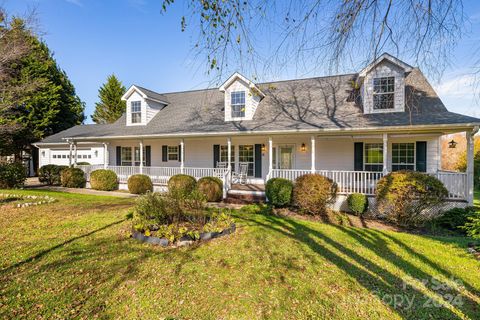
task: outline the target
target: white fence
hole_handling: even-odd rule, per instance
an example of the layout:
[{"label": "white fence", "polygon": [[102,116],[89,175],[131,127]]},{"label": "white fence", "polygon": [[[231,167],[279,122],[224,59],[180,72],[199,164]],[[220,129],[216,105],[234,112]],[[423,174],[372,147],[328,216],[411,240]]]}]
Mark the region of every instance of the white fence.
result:
[{"label": "white fence", "polygon": [[[357,193],[361,193],[374,196],[377,182],[383,177],[383,172],[355,171],[325,170],[316,170],[315,173],[320,174],[329,178],[336,182],[338,187],[338,192],[344,194]],[[459,200],[465,200],[467,197],[467,174],[459,172],[450,172],[441,171],[431,174],[443,182],[449,193],[448,199]],[[267,180],[271,178],[284,178],[293,181],[298,177],[313,172],[310,170],[297,170],[273,169],[268,175]]]},{"label": "white fence", "polygon": [[[369,195],[374,195],[377,182],[382,178],[383,174],[382,172],[356,171],[323,170],[316,170],[315,173],[325,176],[333,180],[337,185],[338,189],[338,193],[346,194],[355,193],[361,193]],[[268,176],[268,178],[284,178],[293,181],[297,178],[305,174],[312,173],[312,170],[295,170],[273,169]]]},{"label": "white fence", "polygon": [[467,174],[462,172],[457,172],[439,171],[433,175],[442,182],[449,192],[449,199],[466,200],[468,191],[467,188],[468,185],[467,180]]}]

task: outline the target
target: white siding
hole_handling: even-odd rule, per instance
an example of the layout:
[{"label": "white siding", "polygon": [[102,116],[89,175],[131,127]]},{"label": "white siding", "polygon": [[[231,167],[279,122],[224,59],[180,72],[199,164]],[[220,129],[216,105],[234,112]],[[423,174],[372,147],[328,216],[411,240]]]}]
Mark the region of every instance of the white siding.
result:
[{"label": "white siding", "polygon": [[[64,145],[51,147],[49,148],[45,147],[39,148],[39,167],[49,164],[62,165],[69,165],[69,148],[68,143]],[[78,157],[77,162],[87,162],[93,165],[100,164],[104,164],[104,150],[103,146],[95,145],[84,145],[82,144],[77,146],[77,153]],[[72,150],[72,157],[74,156],[74,152]],[[73,164],[73,158],[72,161]]]},{"label": "white siding", "polygon": [[[403,69],[396,65],[388,61],[382,61],[365,76],[363,86],[361,91],[362,95],[364,111],[365,114],[375,113],[396,112],[403,112],[405,109],[405,73]],[[373,79],[380,77],[395,77],[394,109],[382,110],[377,110],[373,109]]]},{"label": "white siding", "polygon": [[[250,120],[252,120],[256,110],[260,101],[260,97],[253,92],[249,87],[247,83],[239,79],[238,79],[225,89],[225,121]],[[235,91],[245,91],[245,118],[231,118],[231,99],[230,94]]]}]

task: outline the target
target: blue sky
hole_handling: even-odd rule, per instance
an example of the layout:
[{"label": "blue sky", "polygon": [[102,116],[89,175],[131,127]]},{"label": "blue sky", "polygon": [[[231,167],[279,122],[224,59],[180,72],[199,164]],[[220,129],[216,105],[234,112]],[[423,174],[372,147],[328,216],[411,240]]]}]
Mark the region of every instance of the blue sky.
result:
[{"label": "blue sky", "polygon": [[[180,18],[183,13],[181,4],[173,6],[168,14],[160,14],[162,0],[0,0],[10,14],[20,14],[35,6],[38,16],[39,28],[43,34],[43,38],[53,52],[58,63],[67,73],[81,99],[86,103],[87,124],[91,122],[90,116],[93,112],[99,88],[109,74],[115,73],[120,80],[127,86],[135,83],[159,92],[181,91],[206,87],[211,83],[212,77],[205,73],[203,67],[196,64],[191,50],[192,34],[188,32],[182,33],[180,29]],[[450,111],[462,113],[480,117],[480,102],[475,96],[472,84],[475,78],[470,68],[474,60],[474,51],[479,50],[480,36],[480,1],[465,1],[465,12],[470,20],[470,31],[461,41],[452,55],[452,64],[445,72],[440,82],[432,83]],[[260,80],[288,79],[296,75],[286,72]],[[302,74],[302,76],[320,76],[323,74]]]}]

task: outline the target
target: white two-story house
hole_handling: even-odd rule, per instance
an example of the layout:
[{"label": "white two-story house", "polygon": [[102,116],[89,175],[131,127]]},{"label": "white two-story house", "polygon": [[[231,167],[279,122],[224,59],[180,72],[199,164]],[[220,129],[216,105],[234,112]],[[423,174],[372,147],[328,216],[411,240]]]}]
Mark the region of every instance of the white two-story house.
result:
[{"label": "white two-story house", "polygon": [[[420,171],[437,176],[449,190],[451,199],[473,202],[473,136],[478,130],[480,119],[450,112],[445,107],[421,71],[388,54],[383,54],[364,69],[353,74],[263,83],[255,83],[238,73],[234,74],[218,88],[161,94],[135,85],[131,86],[123,97],[127,104],[127,112],[113,124],[80,125],[48,137],[36,145],[40,150],[40,164],[72,164],[88,161],[92,166],[81,166],[88,173],[95,168],[104,167],[117,171],[121,183],[125,183],[130,175],[141,172],[150,176],[156,185],[161,186],[174,174],[185,173],[196,177],[216,175],[225,180],[225,192],[230,191],[232,174],[246,167],[249,184],[263,184],[271,177],[281,177],[293,180],[300,175],[311,172],[323,174],[336,181],[342,194],[357,192],[373,195],[376,183],[385,173],[403,169]],[[440,136],[456,132],[466,132],[468,147],[468,168],[466,173],[442,172]]]}]

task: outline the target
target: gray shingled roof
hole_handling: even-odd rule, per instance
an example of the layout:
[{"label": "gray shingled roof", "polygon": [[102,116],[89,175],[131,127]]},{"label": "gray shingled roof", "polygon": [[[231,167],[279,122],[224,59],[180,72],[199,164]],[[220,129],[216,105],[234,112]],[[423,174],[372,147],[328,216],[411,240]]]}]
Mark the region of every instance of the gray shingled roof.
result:
[{"label": "gray shingled roof", "polygon": [[149,98],[155,100],[163,101],[164,102],[168,102],[168,100],[166,96],[151,90],[145,88],[137,85],[134,85],[134,86]]},{"label": "gray shingled roof", "polygon": [[403,112],[376,114],[363,114],[358,92],[352,89],[352,83],[358,75],[354,74],[274,82],[258,84],[258,86],[266,95],[259,105],[253,119],[249,121],[229,122],[224,121],[224,94],[217,89],[210,89],[162,94],[169,102],[146,126],[126,126],[125,115],[113,124],[77,126],[43,139],[42,143],[62,142],[62,138],[76,138],[95,137],[102,138],[123,136],[180,135],[209,133],[252,132],[257,133],[277,131],[316,131],[342,129],[365,129],[377,127],[462,124],[480,124],[480,119],[450,112],[445,107],[423,75],[417,68],[406,75],[406,98],[408,111]]}]

